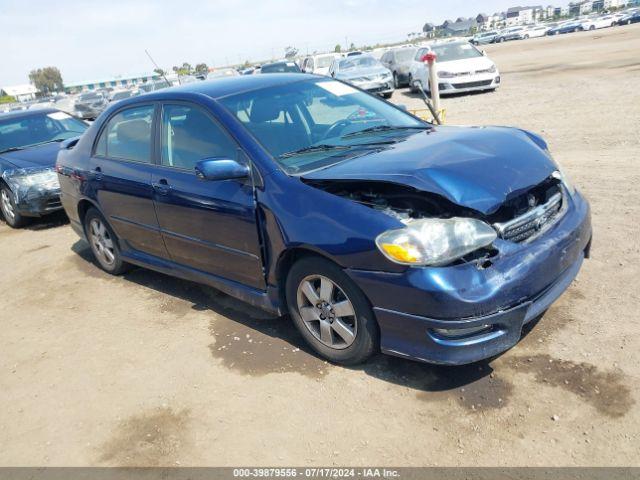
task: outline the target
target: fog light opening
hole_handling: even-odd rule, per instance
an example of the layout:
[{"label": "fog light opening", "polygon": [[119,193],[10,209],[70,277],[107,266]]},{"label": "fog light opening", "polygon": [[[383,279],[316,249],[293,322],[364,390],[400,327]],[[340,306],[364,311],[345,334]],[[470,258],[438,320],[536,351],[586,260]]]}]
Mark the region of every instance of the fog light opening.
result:
[{"label": "fog light opening", "polygon": [[449,329],[443,328],[436,328],[432,329],[434,333],[443,338],[452,339],[462,338],[467,337],[474,336],[481,333],[487,333],[492,330],[492,325],[477,325],[479,326],[464,328]]}]

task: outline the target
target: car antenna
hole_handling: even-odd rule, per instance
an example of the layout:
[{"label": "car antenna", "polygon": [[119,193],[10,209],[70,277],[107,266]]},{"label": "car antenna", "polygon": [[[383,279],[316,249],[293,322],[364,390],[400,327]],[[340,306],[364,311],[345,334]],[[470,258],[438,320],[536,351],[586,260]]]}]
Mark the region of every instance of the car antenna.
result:
[{"label": "car antenna", "polygon": [[171,85],[171,84],[166,77],[163,69],[161,69],[151,56],[147,49],[145,49],[145,53],[156,68],[156,70],[160,71],[162,76],[169,86]]}]

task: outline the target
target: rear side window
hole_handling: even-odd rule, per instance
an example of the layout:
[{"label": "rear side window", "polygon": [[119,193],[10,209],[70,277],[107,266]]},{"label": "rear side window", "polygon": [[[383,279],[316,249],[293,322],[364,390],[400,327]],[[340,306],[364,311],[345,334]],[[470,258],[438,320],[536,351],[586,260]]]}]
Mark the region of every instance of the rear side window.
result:
[{"label": "rear side window", "polygon": [[103,130],[97,144],[95,152],[96,155],[145,163],[151,163],[151,141],[152,123],[154,112],[154,105],[131,108],[121,111],[110,119],[107,125]]},{"label": "rear side window", "polygon": [[230,139],[220,126],[201,110],[196,107],[181,105],[164,105],[162,119],[162,164],[166,166],[192,170],[199,161],[209,158],[218,158],[237,159],[237,147],[234,141]]}]

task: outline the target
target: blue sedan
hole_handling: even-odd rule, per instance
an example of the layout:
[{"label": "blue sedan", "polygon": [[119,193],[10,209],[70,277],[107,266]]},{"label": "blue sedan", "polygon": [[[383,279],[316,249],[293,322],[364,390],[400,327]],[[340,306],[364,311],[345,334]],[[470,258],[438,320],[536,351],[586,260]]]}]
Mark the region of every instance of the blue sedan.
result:
[{"label": "blue sedan", "polygon": [[24,226],[33,218],[49,214],[63,209],[59,198],[60,191],[57,176],[54,170],[55,163],[61,142],[71,138],[80,136],[88,127],[85,123],[63,112],[53,109],[18,111],[0,115],[0,209],[7,224],[12,227],[17,228]]},{"label": "blue sedan", "polygon": [[64,207],[76,232],[87,239],[100,268],[117,275],[133,264],[212,286],[275,314],[288,314],[307,342],[320,356],[342,365],[363,362],[377,351],[422,361],[445,364],[463,364],[494,356],[516,345],[524,325],[537,318],[568,288],[590,250],[591,230],[589,204],[560,171],[543,140],[533,133],[511,128],[461,128],[430,125],[377,97],[337,80],[302,74],[276,74],[238,77],[187,85],[120,102],[103,113],[80,140],[64,144],[57,161]]}]

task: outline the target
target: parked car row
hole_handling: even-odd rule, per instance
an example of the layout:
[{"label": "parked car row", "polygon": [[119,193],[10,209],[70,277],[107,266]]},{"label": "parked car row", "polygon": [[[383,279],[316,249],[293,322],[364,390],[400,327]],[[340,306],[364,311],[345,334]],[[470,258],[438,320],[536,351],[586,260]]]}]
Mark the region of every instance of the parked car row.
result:
[{"label": "parked car row", "polygon": [[640,10],[630,10],[630,11],[599,15],[595,15],[559,22],[536,24],[510,27],[500,30],[492,30],[480,32],[473,36],[470,42],[475,45],[483,45],[495,43],[501,43],[514,40],[526,40],[532,38],[542,37],[548,35],[554,35],[584,31],[592,31],[598,29],[633,23],[640,22]]}]

